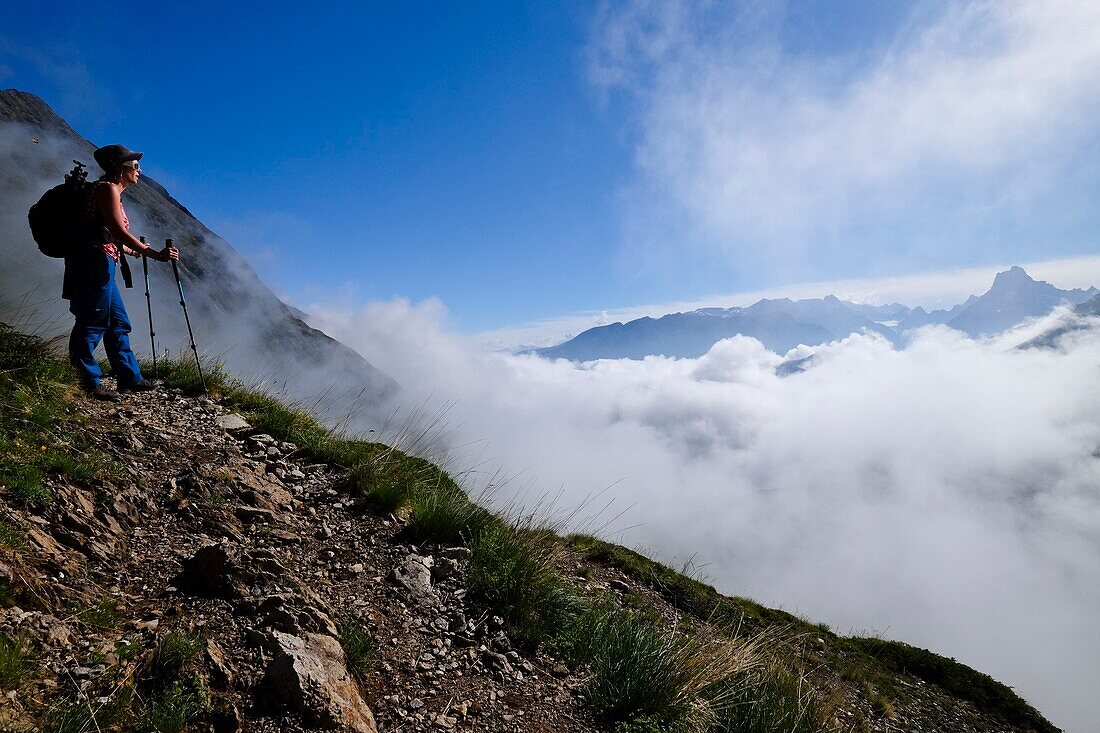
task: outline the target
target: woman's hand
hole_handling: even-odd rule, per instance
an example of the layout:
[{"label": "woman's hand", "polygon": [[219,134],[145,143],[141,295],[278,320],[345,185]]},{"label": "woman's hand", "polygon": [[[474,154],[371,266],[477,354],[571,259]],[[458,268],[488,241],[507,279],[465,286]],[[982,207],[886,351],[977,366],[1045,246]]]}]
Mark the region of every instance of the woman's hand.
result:
[{"label": "woman's hand", "polygon": [[179,260],[179,251],[174,247],[166,247],[157,253],[156,259],[162,262],[177,261]]}]

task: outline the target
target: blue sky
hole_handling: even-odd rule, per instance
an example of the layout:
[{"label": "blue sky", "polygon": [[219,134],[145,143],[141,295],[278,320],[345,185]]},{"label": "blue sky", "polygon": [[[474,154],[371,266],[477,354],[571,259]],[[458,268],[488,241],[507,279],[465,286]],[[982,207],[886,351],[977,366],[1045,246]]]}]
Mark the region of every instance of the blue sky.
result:
[{"label": "blue sky", "polygon": [[[786,3],[381,3],[333,5],[319,13],[299,4],[281,4],[261,18],[250,4],[115,3],[110,14],[93,4],[67,4],[64,12],[46,13],[32,4],[8,4],[0,13],[0,84],[38,93],[81,133],[98,143],[120,142],[146,151],[146,168],[199,217],[249,256],[268,283],[299,304],[328,299],[440,298],[460,331],[479,331],[572,313],[692,299],[816,280],[896,275],[940,269],[1093,253],[1096,191],[1094,123],[1084,119],[1098,98],[1079,55],[1031,68],[1051,48],[1076,48],[1067,31],[974,3],[807,2]],[[976,98],[966,79],[1012,90],[1024,101]],[[1020,112],[1036,89],[1034,104],[1049,112]]]}]

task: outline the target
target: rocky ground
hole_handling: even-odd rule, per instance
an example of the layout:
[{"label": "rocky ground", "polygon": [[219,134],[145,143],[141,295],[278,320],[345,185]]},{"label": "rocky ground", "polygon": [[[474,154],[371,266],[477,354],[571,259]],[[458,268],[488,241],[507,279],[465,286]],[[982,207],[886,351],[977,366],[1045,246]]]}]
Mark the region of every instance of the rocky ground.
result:
[{"label": "rocky ground", "polygon": [[[601,731],[584,706],[584,670],[573,670],[544,651],[521,648],[504,633],[502,618],[468,600],[465,581],[470,551],[463,547],[409,545],[400,516],[381,515],[341,490],[338,471],[303,459],[297,447],[256,431],[216,401],[162,388],[112,404],[79,399],[91,440],[122,467],[114,479],[85,482],[50,480],[54,500],[43,509],[7,509],[26,539],[21,551],[0,553],[0,581],[15,591],[0,612],[0,634],[33,648],[42,673],[0,698],[0,730],[38,730],[44,710],[65,698],[95,709],[165,655],[161,648],[169,635],[200,645],[185,657],[187,671],[207,695],[206,709],[192,729],[219,731],[293,731],[315,728],[368,731]],[[841,670],[825,639],[800,639],[798,653],[837,701],[837,721],[855,731],[1017,731],[988,719],[972,705],[914,676],[900,674],[894,682],[910,691],[904,701],[878,702]],[[673,623],[681,613],[657,587],[576,553],[567,555],[579,584],[641,599]]]},{"label": "rocky ground", "polygon": [[[296,730],[308,725],[356,730],[429,731],[593,731],[578,697],[579,681],[558,661],[542,654],[522,655],[503,632],[501,618],[466,605],[463,579],[469,550],[462,547],[418,547],[401,543],[397,518],[376,516],[337,490],[333,469],[297,459],[295,446],[252,431],[240,416],[228,415],[215,401],[159,391],[128,397],[121,405],[87,402],[96,442],[123,465],[130,478],[97,486],[51,485],[56,499],[44,515],[24,514],[30,551],[21,563],[0,566],[42,609],[112,606],[110,623],[98,623],[75,610],[67,614],[14,607],[0,610],[0,631],[11,637],[30,635],[46,652],[44,663],[54,677],[4,699],[4,718],[13,727],[26,703],[68,686],[97,692],[99,675],[117,675],[120,648],[153,649],[157,637],[176,629],[205,640],[201,661],[222,718],[216,730]],[[339,640],[343,623],[363,626],[374,641],[369,670],[358,684],[347,668]]]}]

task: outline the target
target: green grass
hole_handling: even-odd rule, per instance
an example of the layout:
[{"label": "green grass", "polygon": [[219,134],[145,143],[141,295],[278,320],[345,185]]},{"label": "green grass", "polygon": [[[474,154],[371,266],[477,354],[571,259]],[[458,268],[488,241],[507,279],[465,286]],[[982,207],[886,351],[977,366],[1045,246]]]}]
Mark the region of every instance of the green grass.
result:
[{"label": "green grass", "polygon": [[733,675],[722,682],[719,688],[723,694],[723,700],[716,708],[717,716],[707,733],[772,733],[776,731],[787,733],[821,733],[837,730],[832,721],[832,709],[824,703],[806,677],[794,674],[774,663],[752,669],[744,674]]},{"label": "green grass", "polygon": [[[166,386],[179,389],[186,395],[195,396],[203,394],[202,382],[194,359],[190,355],[177,358],[157,359],[156,378],[164,382]],[[219,393],[225,391],[232,380],[218,364],[212,364],[204,359],[203,366],[203,374],[208,392]],[[140,364],[143,375],[151,378],[154,374],[152,361],[141,360]]]},{"label": "green grass", "polygon": [[33,673],[35,666],[24,639],[11,639],[5,636],[0,636],[0,689],[19,689],[29,680]]},{"label": "green grass", "polygon": [[117,602],[113,598],[105,597],[94,605],[79,606],[74,609],[73,616],[86,625],[94,629],[102,631],[112,631],[118,628],[122,620],[122,615]]},{"label": "green grass", "polygon": [[583,695],[599,719],[618,733],[641,733],[653,730],[692,733],[721,733],[763,730],[791,733],[819,733],[830,729],[826,727],[784,727],[786,721],[776,714],[770,718],[777,725],[758,729],[733,727],[732,722],[743,719],[744,707],[816,710],[816,697],[810,688],[793,691],[783,687],[778,698],[767,698],[759,683],[769,668],[763,649],[775,643],[770,634],[747,639],[716,627],[683,628],[673,625],[650,609],[633,610],[602,603],[591,607],[566,628],[560,648],[575,665],[583,665],[588,675]]},{"label": "green grass", "polygon": [[478,538],[493,524],[499,521],[492,513],[472,502],[460,489],[422,489],[413,495],[409,516],[408,533],[419,542],[429,541],[441,544],[454,545],[469,543],[476,546]]},{"label": "green grass", "polygon": [[185,665],[200,653],[205,647],[205,641],[200,637],[191,635],[181,631],[173,631],[164,635],[159,639],[153,660],[151,674],[154,683],[162,686],[170,682],[177,680]]},{"label": "green grass", "polygon": [[42,471],[34,464],[19,464],[6,460],[0,466],[0,484],[6,491],[6,498],[11,504],[27,507],[40,507],[49,504],[52,499],[52,494],[42,483]]},{"label": "green grass", "polygon": [[679,653],[678,641],[649,616],[608,607],[592,610],[580,616],[570,631],[570,656],[573,663],[587,665],[590,675],[585,691],[586,700],[597,716],[608,724],[626,723],[639,719],[633,727],[643,729],[652,722],[665,727],[686,725],[692,701],[682,694],[687,670]]},{"label": "green grass", "polygon": [[915,676],[975,705],[977,709],[1008,725],[1048,733],[1059,730],[1047,721],[1030,705],[1004,684],[955,660],[900,642],[871,638],[851,638],[844,640],[846,646],[878,661],[894,672]]},{"label": "green grass", "polygon": [[364,681],[377,664],[377,648],[375,640],[368,629],[358,622],[349,621],[339,625],[340,641],[344,651],[348,670],[360,681]]},{"label": "green grass", "polygon": [[124,724],[131,718],[134,695],[132,688],[124,687],[113,691],[105,696],[93,696],[80,693],[76,699],[67,699],[57,702],[47,711],[44,723],[41,728],[45,733],[89,733],[103,731],[125,729]]},{"label": "green grass", "polygon": [[179,733],[185,729],[188,724],[203,714],[210,706],[209,694],[197,679],[187,682],[175,681],[143,704],[137,713],[133,729],[139,733]]},{"label": "green grass", "polygon": [[819,629],[792,615],[780,610],[768,608],[748,599],[723,596],[713,586],[701,582],[627,548],[602,541],[588,535],[574,534],[567,537],[567,542],[587,560],[618,569],[657,591],[673,606],[702,620],[715,620],[727,623],[751,626],[760,630],[775,627],[787,629],[800,633]]},{"label": "green grass", "polygon": [[0,518],[0,547],[13,552],[17,552],[25,548],[26,541],[26,536],[24,531],[18,526]]},{"label": "green grass", "polygon": [[484,530],[473,544],[471,561],[467,580],[468,588],[474,597],[501,614],[513,636],[523,643],[534,644],[552,638],[572,613],[576,612],[579,603],[573,587],[563,578],[558,566],[558,543],[542,532],[525,527],[514,527],[499,521]]},{"label": "green grass", "polygon": [[374,510],[382,514],[397,513],[409,504],[416,486],[407,476],[391,475],[384,472],[372,461],[364,461],[354,466],[345,473],[341,483],[342,487],[351,494],[366,498]]},{"label": "green grass", "polygon": [[6,324],[0,323],[0,484],[3,488],[2,498],[12,504],[37,509],[49,503],[52,497],[43,482],[46,477],[66,478],[83,482],[114,475],[116,468],[113,462],[91,444],[76,406],[75,375],[68,364],[56,356],[50,346],[36,338],[18,333]]}]

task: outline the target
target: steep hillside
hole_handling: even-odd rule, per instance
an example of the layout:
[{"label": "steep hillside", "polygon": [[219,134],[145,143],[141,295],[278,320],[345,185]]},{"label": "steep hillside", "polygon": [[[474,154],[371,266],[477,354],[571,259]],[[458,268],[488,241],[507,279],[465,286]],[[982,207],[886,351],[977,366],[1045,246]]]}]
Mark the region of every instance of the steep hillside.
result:
[{"label": "steep hillside", "polygon": [[[397,393],[397,383],[348,348],[308,325],[264,285],[244,260],[227,242],[209,230],[155,181],[144,175],[138,185],[125,193],[124,201],[133,232],[160,246],[165,238],[173,237],[182,254],[180,265],[197,342],[204,355],[245,377],[286,391],[288,398],[315,406],[327,417],[339,418],[349,414],[388,414],[385,402]],[[60,299],[62,262],[40,255],[31,237],[26,218],[28,209],[45,190],[61,182],[73,159],[84,161],[95,176],[99,173],[91,154],[96,146],[76,133],[38,97],[15,89],[0,90],[0,256],[5,262],[0,274],[0,317],[49,338],[66,332],[72,325],[66,302]],[[159,349],[178,354],[187,349],[186,332],[170,267],[151,262],[151,292]],[[135,267],[135,288],[124,295],[134,327],[133,344],[138,353],[150,353],[149,331],[139,262]]]},{"label": "steep hillside", "polygon": [[112,405],[89,400],[74,388],[70,369],[42,343],[0,324],[0,683],[0,731],[296,731],[314,728],[359,731],[501,731],[655,733],[882,731],[1052,731],[1057,730],[1003,684],[952,660],[893,641],[847,637],[743,598],[732,598],[625,548],[585,536],[558,537],[553,519],[498,515],[474,504],[443,470],[392,447],[331,435],[310,417],[216,373],[211,397],[192,396],[196,376],[184,361],[167,365],[168,386]]}]

